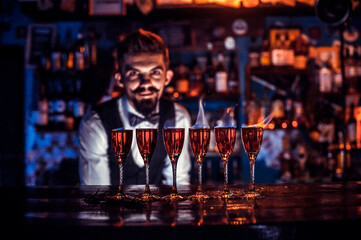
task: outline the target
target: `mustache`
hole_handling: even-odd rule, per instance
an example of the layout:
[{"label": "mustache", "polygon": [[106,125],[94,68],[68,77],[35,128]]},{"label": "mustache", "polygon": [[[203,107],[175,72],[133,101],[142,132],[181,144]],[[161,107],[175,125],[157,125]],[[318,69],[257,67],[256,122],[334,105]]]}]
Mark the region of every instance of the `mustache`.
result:
[{"label": "mustache", "polygon": [[155,92],[156,92],[156,93],[160,91],[160,90],[152,86],[148,87],[139,87],[132,92],[136,93],[140,93],[149,90],[147,91]]}]

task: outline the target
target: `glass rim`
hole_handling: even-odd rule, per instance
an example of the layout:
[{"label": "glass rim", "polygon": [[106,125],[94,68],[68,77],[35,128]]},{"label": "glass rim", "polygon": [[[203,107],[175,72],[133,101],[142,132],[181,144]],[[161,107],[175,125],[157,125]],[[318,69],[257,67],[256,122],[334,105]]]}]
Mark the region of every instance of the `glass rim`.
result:
[{"label": "glass rim", "polygon": [[123,127],[119,128],[115,128],[110,131],[115,131],[113,132],[117,131],[121,131],[130,130],[134,130],[131,128],[126,128]]}]

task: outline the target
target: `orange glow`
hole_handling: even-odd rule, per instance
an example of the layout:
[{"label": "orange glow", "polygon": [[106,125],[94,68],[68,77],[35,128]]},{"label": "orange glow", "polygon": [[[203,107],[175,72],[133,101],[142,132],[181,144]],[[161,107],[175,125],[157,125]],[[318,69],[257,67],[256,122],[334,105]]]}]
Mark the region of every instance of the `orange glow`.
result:
[{"label": "orange glow", "polygon": [[296,127],[297,129],[298,125],[297,121],[292,121],[292,125],[295,129]]},{"label": "orange glow", "polygon": [[351,150],[351,146],[348,142],[346,145],[346,150]]},{"label": "orange glow", "polygon": [[282,128],[285,129],[287,128],[287,123],[283,122],[282,124]]},{"label": "orange glow", "polygon": [[84,53],[85,51],[85,47],[81,46],[83,47],[79,47],[81,48],[79,49],[81,53]]},{"label": "orange glow", "polygon": [[259,6],[259,0],[243,0],[242,2],[242,6],[245,7],[249,8],[256,7],[258,4]]},{"label": "orange glow", "polygon": [[271,123],[268,125],[269,129],[274,129],[275,128],[275,124],[273,123]]},{"label": "orange glow", "polygon": [[70,70],[71,69],[74,67],[74,54],[73,53],[69,53],[68,59],[67,62],[67,66]]},{"label": "orange glow", "polygon": [[356,142],[357,148],[361,148],[361,107],[356,107],[354,110],[354,115],[356,119]]},{"label": "orange glow", "polygon": [[178,92],[174,92],[173,95],[174,98],[178,98],[179,97],[179,93]]},{"label": "orange glow", "polygon": [[241,7],[240,6],[240,4],[241,0],[210,0],[212,1],[208,1],[210,2],[225,6],[237,8]]}]

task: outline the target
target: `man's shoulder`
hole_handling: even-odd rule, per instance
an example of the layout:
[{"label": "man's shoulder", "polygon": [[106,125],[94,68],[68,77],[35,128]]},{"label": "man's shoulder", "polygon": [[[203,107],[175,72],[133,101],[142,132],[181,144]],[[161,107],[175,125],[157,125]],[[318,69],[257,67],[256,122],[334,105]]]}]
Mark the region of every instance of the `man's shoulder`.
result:
[{"label": "man's shoulder", "polygon": [[174,107],[176,112],[180,112],[184,113],[189,114],[188,110],[182,105],[180,103],[174,102],[173,105],[174,103]]},{"label": "man's shoulder", "polygon": [[88,112],[83,116],[83,117],[80,123],[80,128],[83,128],[85,126],[90,126],[99,120],[99,116],[97,112],[93,110],[92,110]]},{"label": "man's shoulder", "polygon": [[113,98],[98,105],[94,107],[94,111],[101,114],[102,113],[105,111],[107,111],[112,108],[117,106],[117,103],[120,99],[120,97],[115,97],[117,98]]}]

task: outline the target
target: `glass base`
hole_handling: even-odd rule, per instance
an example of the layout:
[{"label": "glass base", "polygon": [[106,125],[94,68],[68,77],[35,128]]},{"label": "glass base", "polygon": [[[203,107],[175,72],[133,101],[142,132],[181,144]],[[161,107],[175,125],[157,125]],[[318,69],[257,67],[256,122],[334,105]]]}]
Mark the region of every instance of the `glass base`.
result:
[{"label": "glass base", "polygon": [[204,200],[212,198],[209,195],[205,194],[202,192],[196,192],[196,193],[188,197],[191,200]]},{"label": "glass base", "polygon": [[150,193],[144,193],[136,199],[139,201],[157,201],[162,199],[158,196],[154,195]]},{"label": "glass base", "polygon": [[126,201],[133,200],[134,198],[130,196],[125,194],[126,193],[117,193],[116,195],[110,196],[105,197],[109,200],[116,200],[123,201],[121,200]]},{"label": "glass base", "polygon": [[247,192],[241,197],[246,198],[262,198],[262,196],[259,192],[252,190],[251,190]]},{"label": "glass base", "polygon": [[173,201],[182,200],[186,200],[186,197],[184,197],[180,195],[177,193],[172,193],[168,195],[163,197],[162,199],[165,200]]},{"label": "glass base", "polygon": [[244,192],[239,190],[235,190],[229,191],[231,190],[226,191],[222,190],[224,191],[216,191],[212,193],[213,196],[217,198],[226,199],[238,199],[243,198],[244,194]]}]

